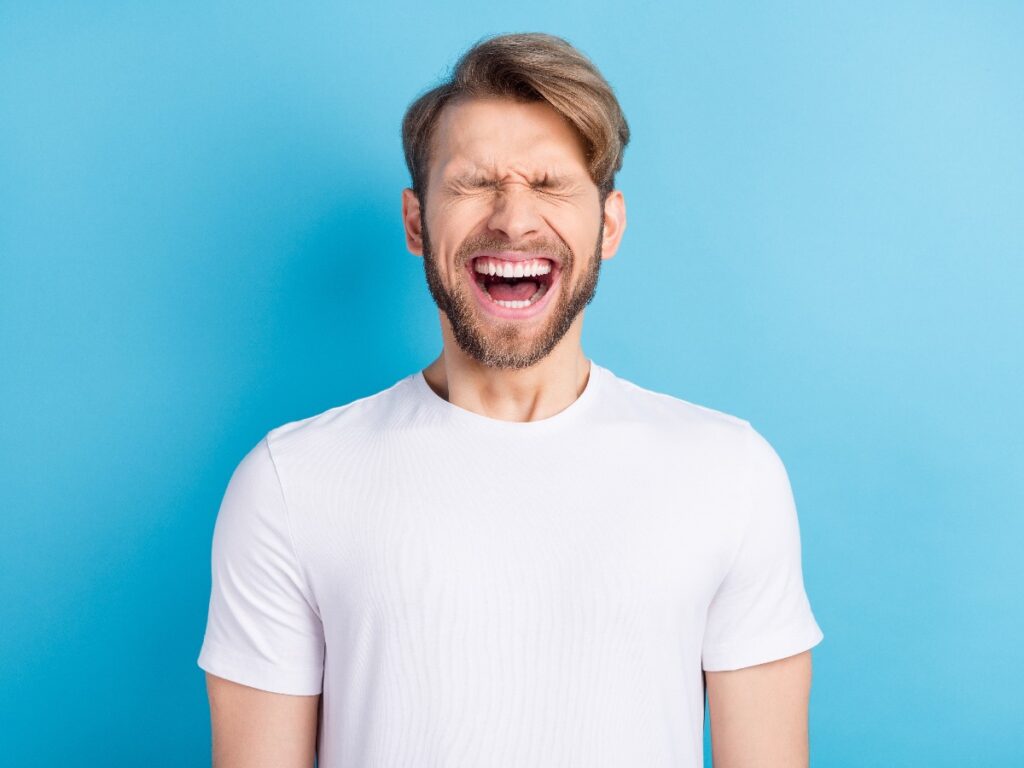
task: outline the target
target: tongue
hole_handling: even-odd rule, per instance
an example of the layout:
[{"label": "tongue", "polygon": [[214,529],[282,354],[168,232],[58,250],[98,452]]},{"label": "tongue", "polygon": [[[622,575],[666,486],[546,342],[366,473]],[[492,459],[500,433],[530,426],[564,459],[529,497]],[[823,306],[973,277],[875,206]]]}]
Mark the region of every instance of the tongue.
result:
[{"label": "tongue", "polygon": [[491,297],[497,300],[510,301],[516,301],[527,300],[538,290],[539,286],[537,282],[527,279],[523,279],[513,283],[497,282],[488,286],[488,291]]}]

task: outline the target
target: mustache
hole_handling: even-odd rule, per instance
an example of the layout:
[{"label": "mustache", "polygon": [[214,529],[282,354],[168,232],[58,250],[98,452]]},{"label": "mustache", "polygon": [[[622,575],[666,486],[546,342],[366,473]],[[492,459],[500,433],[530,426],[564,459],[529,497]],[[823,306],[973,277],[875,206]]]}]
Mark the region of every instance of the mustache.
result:
[{"label": "mustache", "polygon": [[553,260],[561,262],[563,266],[571,265],[574,255],[566,243],[560,239],[554,240],[547,238],[536,238],[518,243],[513,242],[505,238],[496,237],[492,235],[482,235],[468,239],[461,244],[457,252],[457,259],[460,264],[469,260],[478,251],[505,251],[528,252],[551,256]]}]

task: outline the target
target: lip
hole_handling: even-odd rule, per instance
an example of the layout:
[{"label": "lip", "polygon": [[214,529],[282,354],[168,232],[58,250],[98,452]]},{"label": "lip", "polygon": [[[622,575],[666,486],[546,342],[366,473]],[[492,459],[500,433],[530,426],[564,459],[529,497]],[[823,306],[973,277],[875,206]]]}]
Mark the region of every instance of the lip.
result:
[{"label": "lip", "polygon": [[[550,301],[559,284],[561,276],[561,270],[559,262],[545,255],[539,255],[516,253],[516,258],[507,258],[504,252],[483,252],[476,254],[466,262],[465,267],[472,290],[478,303],[487,314],[500,319],[513,320],[527,320],[543,312]],[[522,261],[535,258],[544,258],[552,261],[551,279],[543,296],[536,302],[528,307],[520,308],[504,307],[495,303],[478,284],[473,266],[474,259],[481,256],[487,256],[504,259],[511,261]],[[508,252],[509,257],[513,252]]]}]

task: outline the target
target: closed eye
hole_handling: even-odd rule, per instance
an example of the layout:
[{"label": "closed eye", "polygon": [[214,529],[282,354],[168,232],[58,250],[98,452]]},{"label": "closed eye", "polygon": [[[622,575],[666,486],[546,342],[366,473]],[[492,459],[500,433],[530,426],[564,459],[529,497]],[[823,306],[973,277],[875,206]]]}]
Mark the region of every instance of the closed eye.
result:
[{"label": "closed eye", "polygon": [[[451,180],[445,186],[454,194],[463,194],[484,191],[500,192],[504,186],[501,180],[485,177],[463,176]],[[533,191],[546,195],[555,196],[571,195],[576,187],[566,179],[546,176],[529,182],[529,188]]]},{"label": "closed eye", "polygon": [[452,180],[445,185],[449,192],[456,195],[489,190],[497,190],[498,186],[497,182],[483,178],[458,178]]},{"label": "closed eye", "polygon": [[572,193],[572,186],[561,181],[543,181],[531,185],[532,189],[545,195],[556,196],[564,196]]}]

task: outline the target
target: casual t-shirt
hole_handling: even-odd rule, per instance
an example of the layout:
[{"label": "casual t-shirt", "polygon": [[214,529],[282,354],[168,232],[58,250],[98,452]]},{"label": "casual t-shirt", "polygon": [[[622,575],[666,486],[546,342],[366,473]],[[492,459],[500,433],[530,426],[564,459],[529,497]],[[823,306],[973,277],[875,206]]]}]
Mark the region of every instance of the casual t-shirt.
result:
[{"label": "casual t-shirt", "polygon": [[822,640],[803,585],[798,521],[787,473],[776,452],[745,420],[637,386],[594,363],[582,396],[556,415],[530,423],[496,420],[456,406],[435,394],[418,371],[375,395],[273,429],[241,460],[228,484],[213,532],[210,612],[198,665],[214,675],[267,691],[300,695],[322,694],[318,749],[321,768],[701,767],[704,696],[702,670],[730,670],[795,655]]}]

